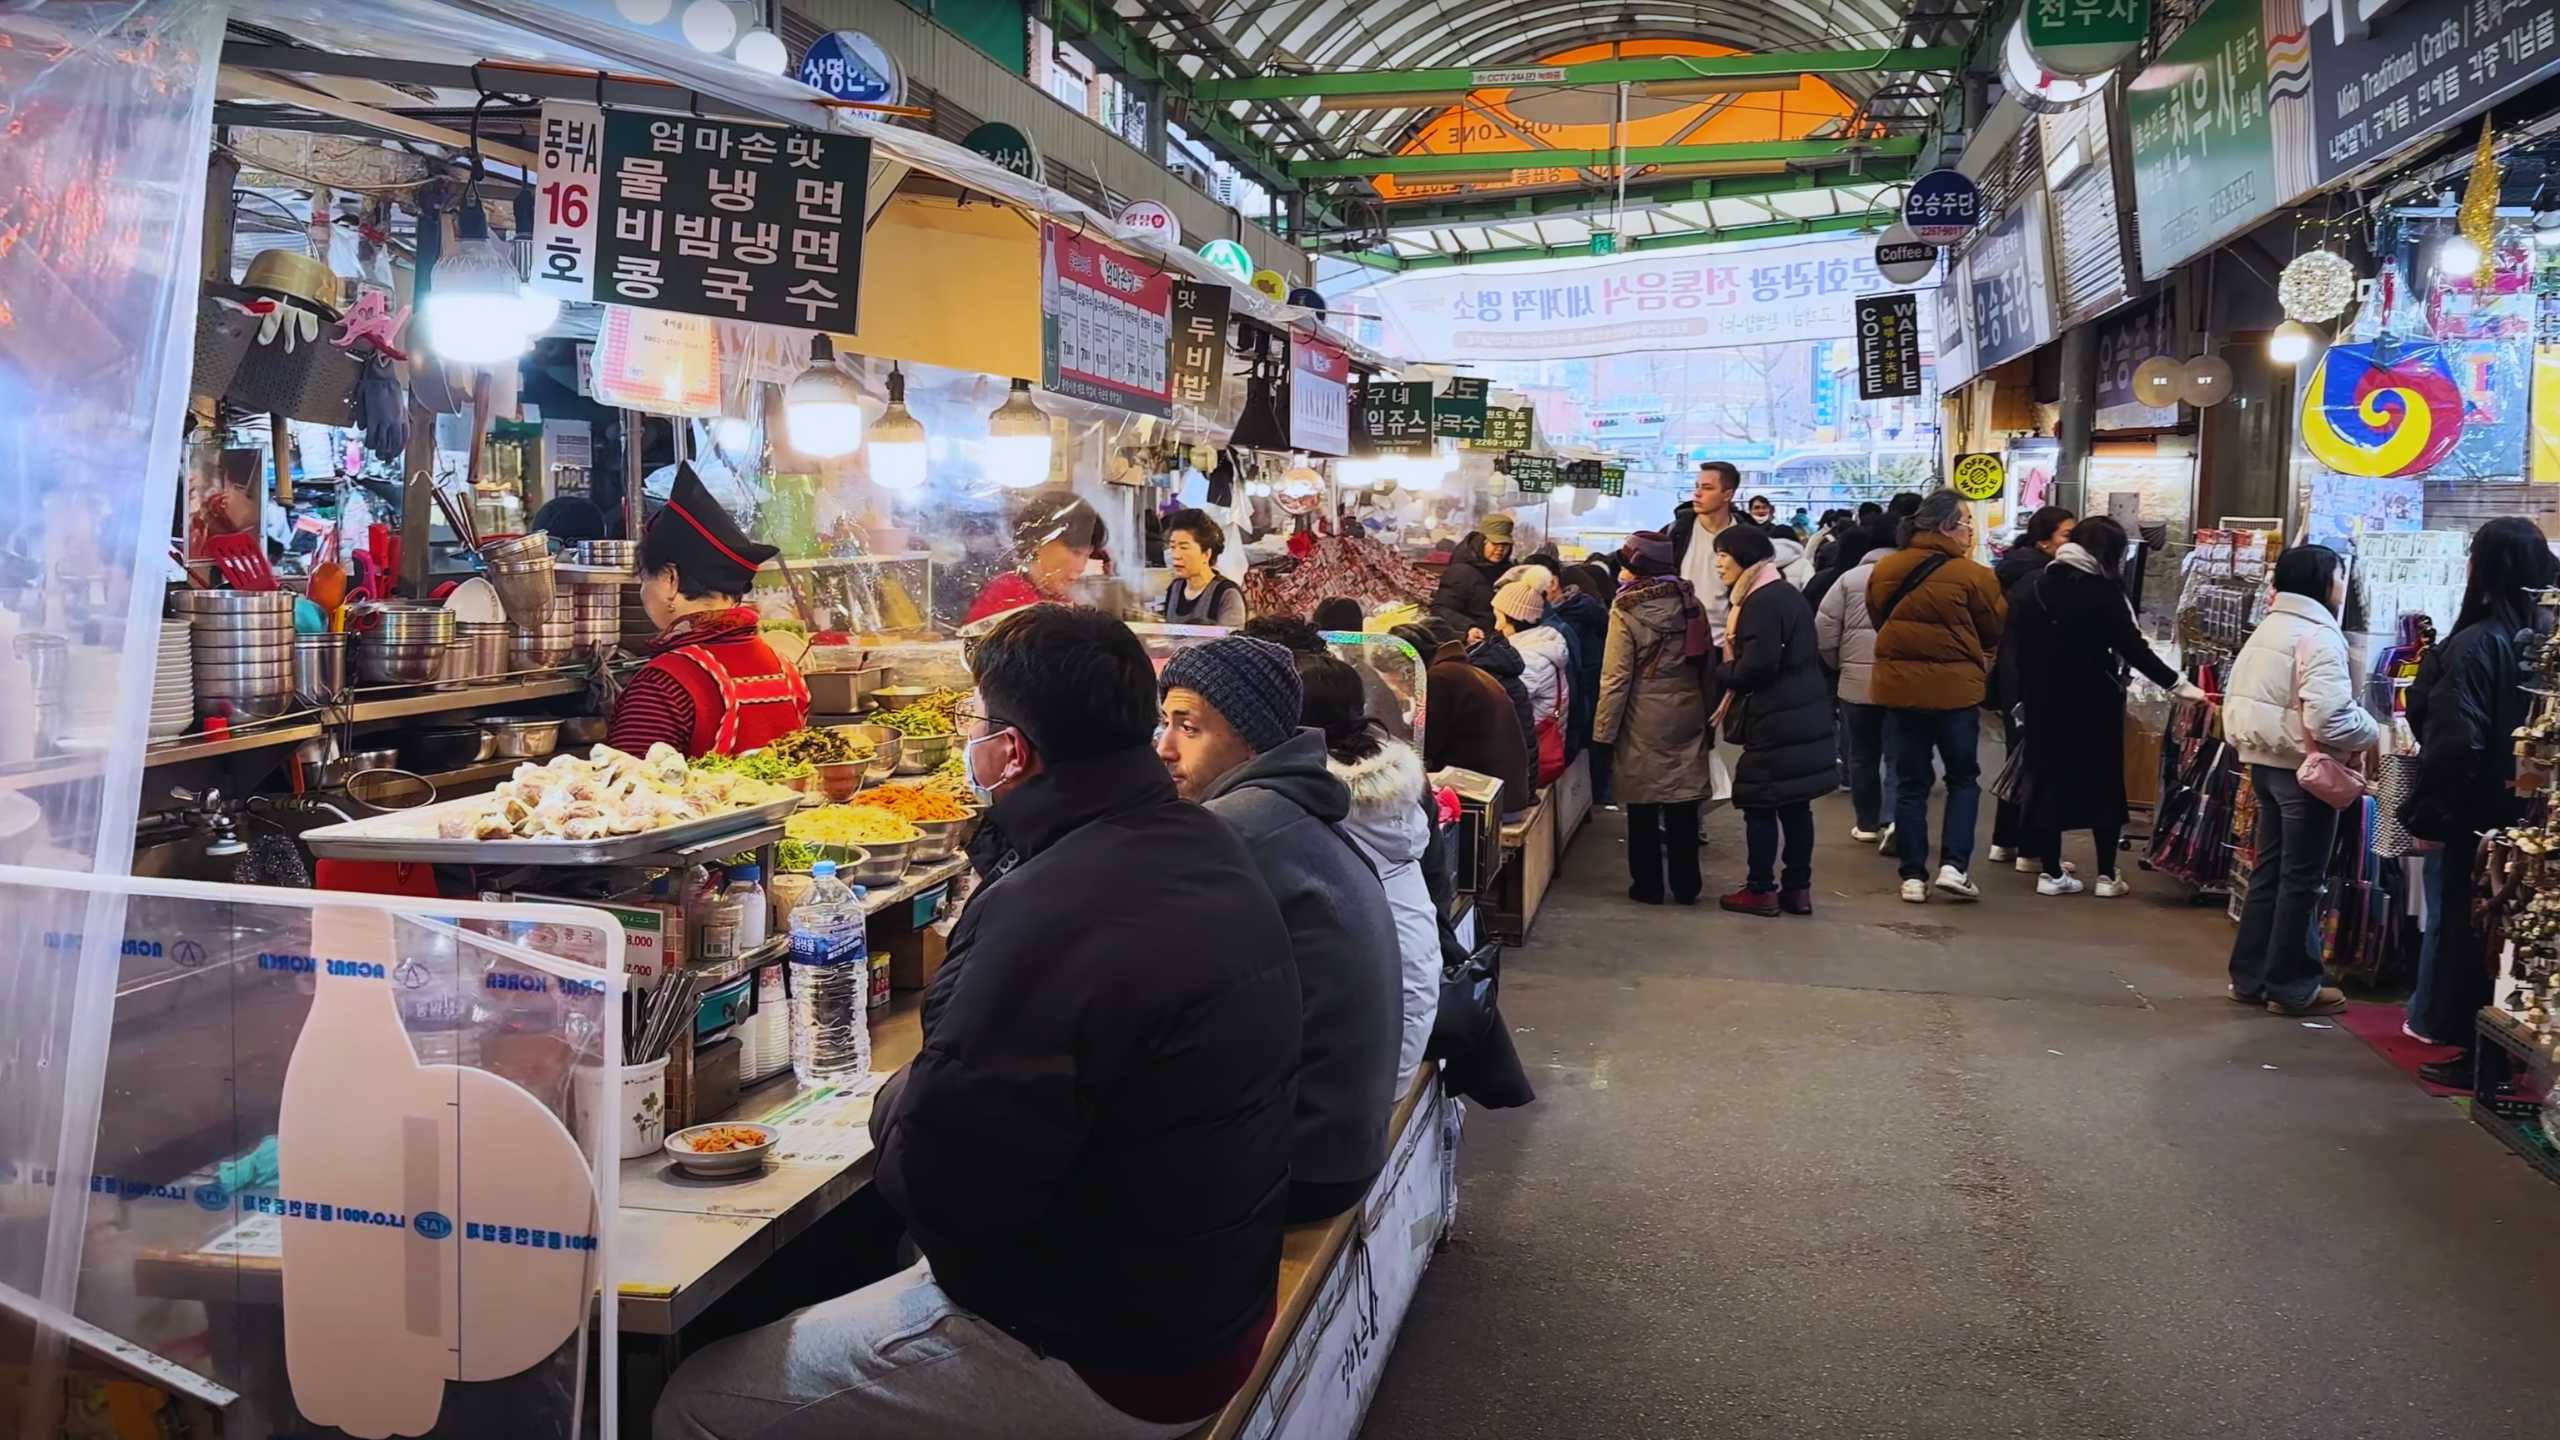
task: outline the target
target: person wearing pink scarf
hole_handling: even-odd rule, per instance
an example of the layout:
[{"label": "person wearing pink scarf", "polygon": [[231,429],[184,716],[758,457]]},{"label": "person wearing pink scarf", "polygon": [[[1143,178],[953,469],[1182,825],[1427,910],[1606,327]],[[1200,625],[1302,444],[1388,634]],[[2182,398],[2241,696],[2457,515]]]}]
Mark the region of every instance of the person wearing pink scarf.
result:
[{"label": "person wearing pink scarf", "polygon": [[1733,802],[1746,819],[1747,883],[1719,900],[1724,910],[1767,917],[1811,913],[1811,866],[1815,836],[1810,801],[1837,787],[1837,755],[1829,685],[1821,667],[1812,608],[1777,567],[1771,538],[1756,528],[1736,526],[1717,536],[1715,562],[1731,597],[1723,646],[1710,665],[1711,678],[1723,696],[1717,716],[1722,737],[1742,747],[1733,767]]}]

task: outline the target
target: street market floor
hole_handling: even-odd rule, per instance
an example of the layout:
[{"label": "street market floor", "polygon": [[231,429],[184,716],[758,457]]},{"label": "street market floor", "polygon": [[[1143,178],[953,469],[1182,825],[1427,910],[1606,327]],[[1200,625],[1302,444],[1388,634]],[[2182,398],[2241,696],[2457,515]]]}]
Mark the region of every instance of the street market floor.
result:
[{"label": "street market floor", "polygon": [[[2031,877],[1977,858],[1980,903],[1900,903],[1890,861],[1851,841],[1845,794],[1817,804],[1816,915],[1766,920],[1717,912],[1712,898],[1740,883],[1739,816],[1713,816],[1702,906],[1649,908],[1626,901],[1622,815],[1593,815],[1528,943],[1506,955],[1502,1003],[1541,1099],[1529,1109],[1468,1114],[1457,1225],[1422,1282],[1368,1419],[1370,1440],[1539,1435],[1779,1437],[2549,1437],[2560,1398],[2560,1190],[2343,1029],[2275,1017],[2224,998],[2229,921],[2128,860],[2132,896],[2039,898]],[[2083,835],[2065,851],[2091,873]]]}]

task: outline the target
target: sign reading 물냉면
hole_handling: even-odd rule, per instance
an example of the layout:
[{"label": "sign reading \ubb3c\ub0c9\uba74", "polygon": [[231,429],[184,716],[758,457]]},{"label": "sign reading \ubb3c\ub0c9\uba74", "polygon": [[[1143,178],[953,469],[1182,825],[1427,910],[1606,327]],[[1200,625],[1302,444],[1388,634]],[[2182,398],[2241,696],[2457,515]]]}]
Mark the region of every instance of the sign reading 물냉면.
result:
[{"label": "sign reading \ubb3c\ub0c9\uba74", "polygon": [[1471,441],[1482,439],[1486,429],[1489,380],[1483,377],[1456,376],[1449,379],[1434,400],[1433,432],[1436,436]]},{"label": "sign reading \ubb3c\ub0c9\uba74", "polygon": [[1426,382],[1368,382],[1360,385],[1353,399],[1351,453],[1362,456],[1423,454],[1433,447],[1433,404],[1431,388]]},{"label": "sign reading \ubb3c\ub0c9\uba74", "polygon": [[1860,399],[1871,400],[1916,397],[1923,391],[1917,296],[1909,294],[1863,297],[1857,302],[1859,326],[1857,342]]},{"label": "sign reading \ubb3c\ub0c9\uba74", "polygon": [[867,138],[781,127],[618,110],[606,112],[595,298],[601,302],[808,329],[855,332],[866,192],[873,146]]},{"label": "sign reading \ubb3c\ub0c9\uba74", "polygon": [[1169,272],[1047,221],[1043,223],[1043,387],[1089,401],[1159,416],[1169,413],[1173,281]]}]

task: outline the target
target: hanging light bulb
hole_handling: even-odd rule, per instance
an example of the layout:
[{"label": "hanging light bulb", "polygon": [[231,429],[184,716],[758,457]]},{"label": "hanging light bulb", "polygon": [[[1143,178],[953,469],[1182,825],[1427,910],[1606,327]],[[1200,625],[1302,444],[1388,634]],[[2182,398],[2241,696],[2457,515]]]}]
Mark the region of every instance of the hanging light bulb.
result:
[{"label": "hanging light bulb", "polygon": [[871,478],[875,484],[892,491],[911,491],[922,487],[927,477],[927,438],[923,425],[908,410],[904,402],[905,384],[902,372],[894,367],[888,382],[888,404],[881,418],[870,426],[868,448]]},{"label": "hanging light bulb", "polygon": [[475,190],[467,190],[457,223],[458,243],[436,261],[424,312],[434,350],[448,359],[472,365],[495,365],[523,356],[531,339],[522,282],[508,247],[492,239]]},{"label": "hanging light bulb", "polygon": [[2321,338],[2315,329],[2299,321],[2287,320],[2271,332],[2267,345],[2269,359],[2279,364],[2296,365],[2309,357]]},{"label": "hanging light bulb", "polygon": [[548,332],[561,313],[562,303],[558,297],[535,287],[526,276],[539,261],[535,251],[535,192],[531,185],[519,189],[514,202],[515,227],[512,241],[507,247],[520,279],[518,291],[528,343]]},{"label": "hanging light bulb", "polygon": [[1049,417],[1038,408],[1032,397],[1030,380],[1015,378],[1007,399],[989,416],[989,455],[991,475],[1000,486],[1016,489],[1034,488],[1045,482],[1049,475],[1053,441]]},{"label": "hanging light bulb", "polygon": [[834,458],[849,454],[863,443],[863,423],[858,386],[836,363],[830,338],[821,332],[812,341],[810,366],[790,382],[784,391],[784,421],[791,448],[813,458]]}]

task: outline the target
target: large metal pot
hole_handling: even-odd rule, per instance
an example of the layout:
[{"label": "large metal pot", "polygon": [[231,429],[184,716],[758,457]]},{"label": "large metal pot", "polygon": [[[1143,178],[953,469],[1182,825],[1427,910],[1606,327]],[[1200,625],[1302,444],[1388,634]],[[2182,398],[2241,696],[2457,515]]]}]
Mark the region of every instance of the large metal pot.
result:
[{"label": "large metal pot", "polygon": [[560,719],[549,717],[497,717],[485,722],[496,739],[496,752],[499,756],[515,758],[539,758],[551,755],[557,748],[561,724]]},{"label": "large metal pot", "polygon": [[284,615],[290,617],[296,597],[291,591],[208,590],[180,590],[173,600],[177,610],[191,618],[206,616]]},{"label": "large metal pot", "polygon": [[458,663],[462,679],[474,683],[495,683],[505,675],[508,667],[508,650],[514,627],[504,622],[464,622],[457,627],[456,651],[461,652]]},{"label": "large metal pot", "polygon": [[509,639],[509,671],[523,671],[556,667],[568,658],[574,646],[574,634],[549,630],[531,631],[516,628]]},{"label": "large metal pot", "polygon": [[358,681],[368,685],[425,684],[438,678],[437,671],[450,642],[443,641],[391,644],[361,636],[353,652]]}]

